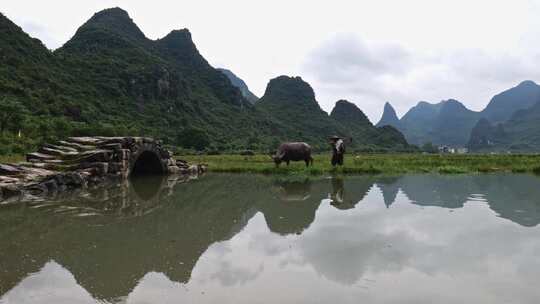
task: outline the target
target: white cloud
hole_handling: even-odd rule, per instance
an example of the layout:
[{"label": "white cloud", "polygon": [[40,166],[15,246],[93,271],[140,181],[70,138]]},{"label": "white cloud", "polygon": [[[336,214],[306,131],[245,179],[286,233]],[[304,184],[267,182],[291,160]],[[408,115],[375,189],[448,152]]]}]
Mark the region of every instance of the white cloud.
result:
[{"label": "white cloud", "polygon": [[420,50],[413,51],[399,45],[367,41],[355,34],[336,36],[326,41],[308,55],[303,65],[303,71],[314,87],[324,108],[329,109],[337,99],[345,98],[354,102],[369,115],[373,122],[377,121],[382,110],[382,104],[388,100],[396,107],[398,112],[403,114],[412,106],[421,100],[436,102],[445,99],[455,98],[461,101],[473,110],[481,110],[496,93],[516,85],[526,79],[540,80],[540,61],[535,60],[540,52],[529,54],[520,51],[513,54],[495,50],[489,51],[480,49]]},{"label": "white cloud", "polygon": [[241,0],[220,1],[210,0],[163,1],[121,0],[67,1],[3,0],[1,11],[30,33],[43,40],[49,48],[54,48],[68,40],[82,24],[96,12],[105,8],[119,6],[127,10],[146,35],[153,39],[163,37],[172,29],[189,28],[199,49],[211,64],[228,68],[243,78],[256,94],[263,95],[268,79],[281,75],[299,75],[311,82],[324,109],[329,111],[337,99],[346,98],[357,103],[372,120],[378,120],[385,101],[391,101],[401,115],[419,100],[459,99],[473,109],[481,109],[493,95],[526,79],[539,81],[540,43],[540,0],[465,0],[443,1],[425,0],[335,1],[285,0],[263,1]]}]

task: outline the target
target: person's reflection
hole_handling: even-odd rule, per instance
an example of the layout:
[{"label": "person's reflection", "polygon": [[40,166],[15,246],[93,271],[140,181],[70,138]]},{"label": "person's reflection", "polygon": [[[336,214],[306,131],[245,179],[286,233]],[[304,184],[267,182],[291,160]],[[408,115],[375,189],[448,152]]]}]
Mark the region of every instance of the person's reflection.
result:
[{"label": "person's reflection", "polygon": [[[373,186],[374,182],[372,177],[347,178],[346,182],[343,176],[335,176],[330,179],[331,185],[331,191],[328,195],[331,205],[336,208],[342,210],[347,210],[355,208],[356,205],[363,200]],[[344,191],[346,187],[348,191]]]},{"label": "person's reflection", "polygon": [[332,191],[331,195],[330,193],[331,204],[335,206],[335,205],[339,205],[343,203],[344,183],[343,178],[337,177],[331,179]]},{"label": "person's reflection", "polygon": [[355,204],[353,204],[350,200],[346,200],[344,194],[344,181],[343,177],[332,177],[331,180],[331,185],[332,191],[329,195],[330,200],[331,200],[330,204],[336,208],[342,210],[346,210],[354,208]]}]

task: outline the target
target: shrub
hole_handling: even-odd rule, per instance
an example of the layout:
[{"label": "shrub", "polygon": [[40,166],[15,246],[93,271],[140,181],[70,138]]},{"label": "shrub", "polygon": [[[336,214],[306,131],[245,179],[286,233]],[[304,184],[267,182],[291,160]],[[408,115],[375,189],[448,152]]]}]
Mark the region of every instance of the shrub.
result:
[{"label": "shrub", "polygon": [[178,135],[177,142],[179,145],[185,148],[191,148],[196,150],[201,151],[208,147],[210,143],[210,139],[208,135],[204,130],[196,128],[191,127],[186,129],[185,129]]}]

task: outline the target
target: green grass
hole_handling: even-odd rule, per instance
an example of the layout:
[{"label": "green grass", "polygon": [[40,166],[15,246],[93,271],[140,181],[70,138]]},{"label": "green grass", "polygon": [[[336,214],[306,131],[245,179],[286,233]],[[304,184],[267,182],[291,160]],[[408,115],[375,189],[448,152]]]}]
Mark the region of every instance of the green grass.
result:
[{"label": "green grass", "polygon": [[432,155],[410,154],[374,154],[346,155],[344,167],[334,169],[330,164],[330,154],[319,154],[314,156],[314,166],[306,168],[304,162],[294,162],[288,167],[284,163],[277,169],[268,155],[245,156],[235,155],[211,155],[189,156],[181,157],[191,162],[208,164],[210,172],[253,173],[299,175],[318,175],[330,173],[353,174],[393,174],[416,173],[431,173],[452,174],[506,172],[522,173],[527,172],[540,172],[540,155]]},{"label": "green grass", "polygon": [[25,156],[23,155],[15,154],[13,155],[0,155],[0,163],[16,163],[25,161]]},{"label": "green grass", "polygon": [[[483,155],[479,154],[461,155],[433,155],[411,154],[372,154],[346,155],[344,167],[333,168],[330,164],[330,154],[316,154],[314,158],[314,166],[306,168],[304,162],[292,162],[288,168],[284,162],[278,169],[268,155],[243,156],[237,155],[197,155],[175,156],[191,162],[207,164],[211,172],[243,173],[256,173],[295,176],[315,176],[332,173],[337,174],[389,174],[422,173],[457,174],[472,173],[493,173],[497,172],[528,173],[540,174],[540,155]],[[24,161],[24,155],[10,155],[0,156],[0,163],[14,163]]]}]

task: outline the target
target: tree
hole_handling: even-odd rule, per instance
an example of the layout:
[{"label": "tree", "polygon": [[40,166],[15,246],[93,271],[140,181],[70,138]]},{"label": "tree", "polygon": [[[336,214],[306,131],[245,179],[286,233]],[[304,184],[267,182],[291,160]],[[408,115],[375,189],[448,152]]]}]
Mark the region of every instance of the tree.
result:
[{"label": "tree", "polygon": [[254,150],[257,148],[260,143],[260,140],[258,136],[254,134],[252,134],[248,137],[247,142],[247,149]]},{"label": "tree", "polygon": [[430,142],[426,142],[422,147],[422,151],[428,153],[438,153],[438,151],[437,147],[436,147]]},{"label": "tree", "polygon": [[4,134],[5,130],[10,129],[15,129],[21,126],[24,118],[25,110],[24,106],[17,100],[12,97],[6,96],[0,99],[0,135]]},{"label": "tree", "polygon": [[192,127],[188,127],[181,132],[178,136],[177,143],[181,146],[185,148],[191,148],[196,150],[201,151],[208,147],[210,143],[210,139],[208,135],[204,130]]}]

